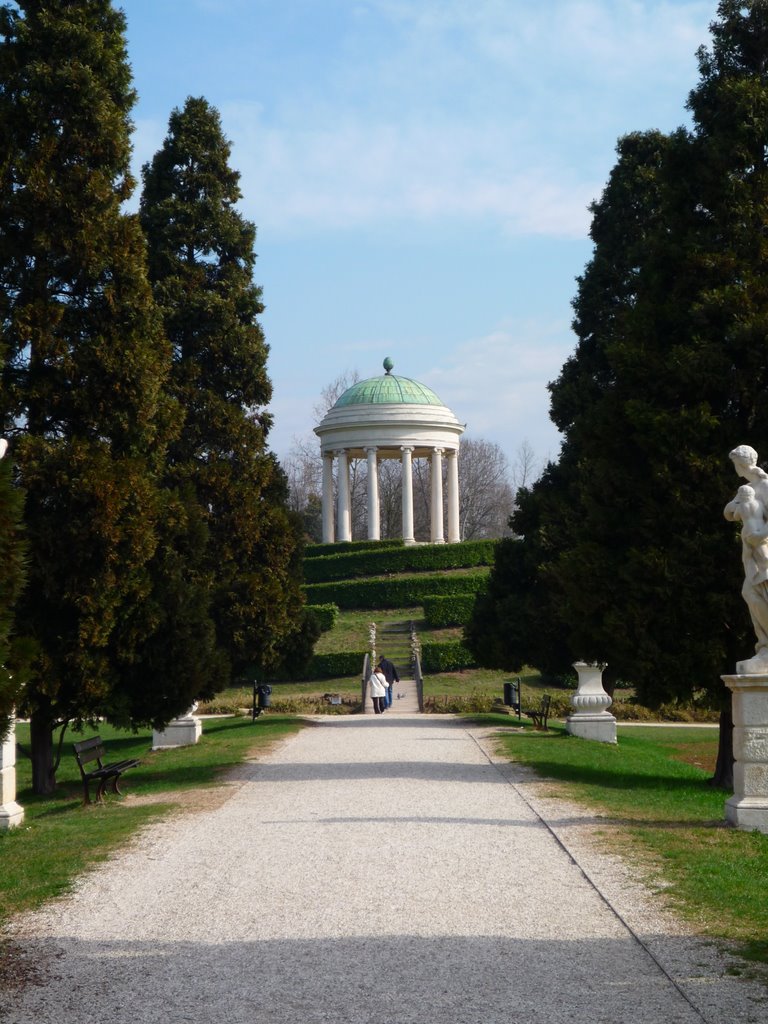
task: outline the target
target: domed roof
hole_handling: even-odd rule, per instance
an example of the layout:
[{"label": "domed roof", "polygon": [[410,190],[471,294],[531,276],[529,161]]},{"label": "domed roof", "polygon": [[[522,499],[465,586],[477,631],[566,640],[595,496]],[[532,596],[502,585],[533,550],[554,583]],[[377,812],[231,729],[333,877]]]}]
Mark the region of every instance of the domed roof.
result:
[{"label": "domed roof", "polygon": [[383,375],[357,382],[345,391],[336,402],[333,408],[339,408],[355,405],[378,405],[389,404],[441,406],[445,405],[431,389],[417,381],[404,377],[393,375],[390,371],[393,365],[388,357],[383,363],[387,372]]}]

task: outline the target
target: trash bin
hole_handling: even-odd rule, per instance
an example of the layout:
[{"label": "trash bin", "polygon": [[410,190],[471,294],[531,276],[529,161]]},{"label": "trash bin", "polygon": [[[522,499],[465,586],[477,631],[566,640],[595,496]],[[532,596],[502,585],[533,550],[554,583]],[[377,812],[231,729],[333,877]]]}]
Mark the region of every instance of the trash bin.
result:
[{"label": "trash bin", "polygon": [[504,695],[503,702],[505,706],[509,707],[520,716],[521,709],[520,688],[520,679],[513,681],[505,681],[503,685],[504,689]]},{"label": "trash bin", "polygon": [[272,690],[271,686],[265,683],[258,684],[254,681],[253,690],[253,700],[252,717],[254,721],[261,714],[262,710],[271,706],[271,696]]}]

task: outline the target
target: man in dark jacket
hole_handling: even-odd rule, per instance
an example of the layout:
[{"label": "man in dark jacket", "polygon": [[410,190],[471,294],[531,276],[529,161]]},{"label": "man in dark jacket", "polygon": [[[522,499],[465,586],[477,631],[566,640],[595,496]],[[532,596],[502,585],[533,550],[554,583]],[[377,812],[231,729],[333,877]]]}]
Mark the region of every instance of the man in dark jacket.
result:
[{"label": "man in dark jacket", "polygon": [[387,707],[391,707],[393,694],[393,684],[399,681],[399,676],[396,667],[390,660],[382,655],[378,664],[383,672],[387,682],[387,695],[385,701]]}]

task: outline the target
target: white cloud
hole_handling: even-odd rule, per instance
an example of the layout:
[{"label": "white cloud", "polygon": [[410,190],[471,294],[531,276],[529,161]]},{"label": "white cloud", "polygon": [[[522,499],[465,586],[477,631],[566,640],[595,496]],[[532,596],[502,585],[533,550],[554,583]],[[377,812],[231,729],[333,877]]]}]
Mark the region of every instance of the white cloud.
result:
[{"label": "white cloud", "polygon": [[[695,81],[694,51],[704,39],[714,3],[697,0],[676,3],[633,0],[566,0],[531,6],[491,0],[468,4],[463,0],[371,0],[360,7],[395,31],[387,44],[355,54],[352,36],[340,66],[329,70],[328,81],[294,84],[270,104],[231,100],[222,109],[226,131],[235,143],[233,162],[241,171],[247,213],[261,224],[294,230],[358,227],[402,221],[493,221],[509,234],[583,237],[588,227],[587,206],[599,193],[613,162],[616,137],[628,131],[653,127],[672,128],[685,119],[684,100]],[[645,111],[640,124],[635,109]]]},{"label": "white cloud", "polygon": [[505,323],[486,336],[469,340],[447,355],[444,364],[429,371],[423,378],[467,426],[469,434],[498,442],[510,458],[524,440],[528,440],[539,458],[555,457],[559,447],[559,433],[549,419],[549,395],[546,385],[558,376],[563,364],[576,342],[566,322],[530,319]]}]

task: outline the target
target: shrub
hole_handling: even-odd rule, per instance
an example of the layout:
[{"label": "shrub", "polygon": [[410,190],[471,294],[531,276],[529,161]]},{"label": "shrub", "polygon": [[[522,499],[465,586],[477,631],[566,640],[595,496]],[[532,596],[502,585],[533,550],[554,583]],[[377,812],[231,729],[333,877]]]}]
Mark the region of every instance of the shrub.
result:
[{"label": "shrub", "polygon": [[468,622],[475,604],[475,594],[457,594],[453,595],[431,595],[423,598],[423,606],[426,625],[431,628],[442,628],[454,626],[463,626]]},{"label": "shrub", "polygon": [[304,552],[305,559],[312,559],[340,553],[350,553],[367,550],[374,550],[380,548],[395,548],[404,546],[404,541],[400,539],[386,539],[388,540],[371,541],[367,540],[350,542],[340,542],[324,544],[315,544],[307,546]]},{"label": "shrub", "polygon": [[454,672],[469,668],[476,667],[476,662],[474,657],[467,647],[459,640],[450,641],[424,641],[421,645],[421,666],[424,673]]},{"label": "shrub", "polygon": [[377,549],[366,548],[319,557],[315,556],[305,561],[304,572],[307,583],[317,583],[359,577],[368,577],[385,573],[430,572],[441,570],[473,567],[493,564],[496,541],[482,540],[452,544],[419,545],[395,548]]},{"label": "shrub", "polygon": [[333,629],[338,620],[339,612],[338,605],[331,603],[324,604],[306,605],[305,607],[307,612],[313,614],[316,618],[322,632],[327,632]]},{"label": "shrub", "polygon": [[330,678],[353,677],[362,678],[362,671],[366,651],[345,651],[313,655],[302,672],[294,675],[286,675],[276,676],[276,681],[286,681],[317,680]]},{"label": "shrub", "polygon": [[422,604],[425,597],[440,594],[475,594],[487,585],[488,571],[480,570],[472,573],[407,576],[338,582],[310,584],[305,587],[306,599],[312,603],[334,602],[342,609],[382,609],[408,607]]}]

